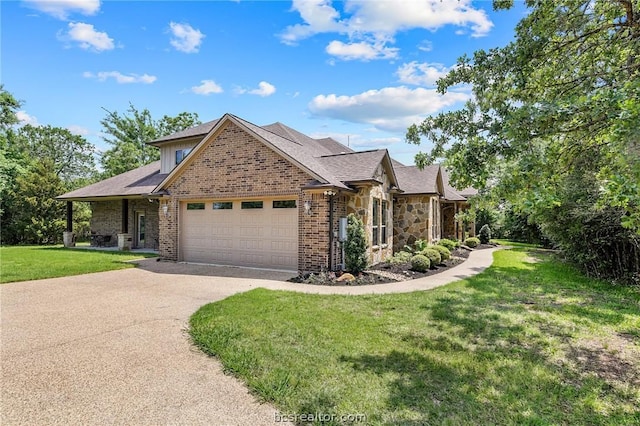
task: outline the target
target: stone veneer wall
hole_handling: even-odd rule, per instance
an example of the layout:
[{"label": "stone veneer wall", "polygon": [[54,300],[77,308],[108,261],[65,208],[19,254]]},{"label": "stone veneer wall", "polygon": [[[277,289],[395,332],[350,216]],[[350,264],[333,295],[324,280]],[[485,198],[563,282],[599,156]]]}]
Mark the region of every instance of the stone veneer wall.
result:
[{"label": "stone veneer wall", "polygon": [[[299,201],[299,215],[311,216],[299,221],[299,271],[317,271],[327,265],[328,249],[328,206],[323,194],[312,194],[303,193],[302,188],[315,179],[275,152],[233,123],[228,123],[211,142],[192,158],[180,175],[166,188],[171,195],[160,203],[168,202],[168,215],[160,214],[160,256],[172,260],[179,260],[179,207],[181,201],[205,199],[246,198],[262,196],[295,195]],[[304,215],[304,202],[309,196],[314,204],[311,215]]]},{"label": "stone veneer wall", "polygon": [[442,206],[443,232],[443,237],[446,238],[454,239],[454,240],[459,238],[456,233],[456,228],[455,215],[457,211],[456,208],[456,203],[443,203]]},{"label": "stone veneer wall", "polygon": [[[389,257],[393,254],[394,223],[393,218],[394,205],[393,198],[389,193],[384,191],[382,187],[389,187],[388,182],[387,185],[379,185],[367,186],[359,188],[357,193],[350,196],[347,203],[347,213],[354,213],[363,220],[368,246],[367,252],[370,265],[378,263]],[[380,245],[372,246],[373,222],[373,199],[383,200],[388,202],[387,215],[387,241],[381,241]],[[382,214],[382,208],[379,213]]]},{"label": "stone veneer wall", "polygon": [[431,196],[398,196],[395,201],[393,213],[394,219],[393,225],[394,231],[393,247],[396,252],[401,250],[406,245],[412,245],[416,240],[421,239],[431,241],[430,222],[431,212],[430,210]]}]

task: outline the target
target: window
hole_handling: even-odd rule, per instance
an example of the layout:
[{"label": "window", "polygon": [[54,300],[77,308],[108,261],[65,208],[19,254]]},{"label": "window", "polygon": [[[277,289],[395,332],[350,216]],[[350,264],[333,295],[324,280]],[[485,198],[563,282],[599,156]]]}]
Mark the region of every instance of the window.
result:
[{"label": "window", "polygon": [[180,149],[176,150],[176,165],[182,162],[186,156],[190,153],[192,149],[190,148],[186,149]]},{"label": "window", "polygon": [[213,205],[213,209],[216,210],[232,209],[233,207],[233,203],[231,202],[214,202]]},{"label": "window", "polygon": [[241,209],[262,209],[263,207],[263,201],[245,201],[241,203]]},{"label": "window", "polygon": [[296,200],[274,200],[272,206],[274,209],[279,208],[295,208],[297,207],[296,202]]},{"label": "window", "polygon": [[387,229],[388,207],[388,202],[384,200],[382,201],[381,230],[381,241],[382,245],[387,244]]},{"label": "window", "polygon": [[373,203],[373,212],[372,241],[372,245],[376,246],[379,245],[379,239],[380,207],[380,200],[374,198]]},{"label": "window", "polygon": [[187,210],[204,210],[205,208],[205,203],[187,203]]}]

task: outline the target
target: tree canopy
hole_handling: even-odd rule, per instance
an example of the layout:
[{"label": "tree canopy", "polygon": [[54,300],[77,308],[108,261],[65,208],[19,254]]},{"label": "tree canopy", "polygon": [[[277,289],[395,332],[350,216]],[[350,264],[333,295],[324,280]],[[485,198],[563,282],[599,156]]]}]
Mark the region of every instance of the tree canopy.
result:
[{"label": "tree canopy", "polygon": [[154,120],[148,109],[139,110],[131,104],[126,114],[105,110],[107,114],[101,122],[104,129],[104,135],[103,140],[113,147],[102,153],[101,161],[105,177],[114,176],[150,163],[159,159],[159,150],[155,147],[147,145],[149,141],[195,126],[201,123],[196,113],[183,112],[174,117],[165,115],[160,120]]},{"label": "tree canopy", "polygon": [[[476,51],[472,57],[462,56],[452,71],[438,82],[438,90],[442,93],[455,88],[469,87],[473,96],[461,110],[441,113],[408,128],[407,141],[419,144],[423,138],[433,144],[432,151],[416,155],[416,163],[421,166],[442,159],[451,171],[453,184],[463,187],[469,185],[490,189],[489,193],[497,202],[506,200],[538,221],[558,245],[575,253],[577,248],[568,243],[567,227],[602,224],[581,235],[583,244],[590,244],[594,237],[618,239],[623,246],[620,260],[631,268],[638,267],[640,224],[640,96],[640,0],[527,0],[528,13],[517,25],[514,41],[503,47]],[[494,1],[494,9],[505,9],[513,6],[513,1]],[[611,247],[594,257],[611,256]],[[611,225],[624,228],[615,232],[606,231]],[[582,258],[577,261],[583,264],[589,263]]]}]

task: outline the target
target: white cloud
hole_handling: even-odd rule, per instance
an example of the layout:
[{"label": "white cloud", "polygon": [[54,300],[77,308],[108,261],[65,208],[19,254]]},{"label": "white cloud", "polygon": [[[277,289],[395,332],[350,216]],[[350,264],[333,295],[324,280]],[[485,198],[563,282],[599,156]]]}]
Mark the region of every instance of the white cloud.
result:
[{"label": "white cloud", "polygon": [[[342,34],[348,37],[348,42],[334,42],[326,48],[329,54],[337,53],[342,59],[358,59],[371,60],[370,54],[350,55],[340,55],[348,45],[353,49],[363,49],[362,41],[373,40],[378,43],[393,43],[393,37],[398,32],[418,28],[435,31],[444,26],[451,25],[470,30],[473,37],[485,36],[493,26],[485,11],[473,7],[471,0],[347,0],[344,4],[344,16],[334,8],[329,0],[293,0],[292,10],[299,13],[303,23],[289,26],[279,36],[283,43],[292,45],[304,39],[320,33],[333,33]],[[397,51],[386,50],[386,56],[375,58],[396,58]],[[423,44],[417,47],[422,50],[430,50],[430,44]],[[375,46],[375,43],[368,42],[369,46]]]},{"label": "white cloud", "polygon": [[169,43],[177,50],[186,53],[194,53],[198,52],[200,46],[205,36],[201,31],[192,27],[188,24],[183,24],[172,22],[170,22],[170,30],[173,36]]},{"label": "white cloud", "polygon": [[330,42],[326,49],[327,53],[345,60],[363,60],[365,61],[377,59],[393,59],[397,57],[398,52],[398,48],[385,47],[383,42],[369,43],[364,41],[355,43],[345,43],[335,40]]},{"label": "white cloud", "polygon": [[429,52],[432,51],[433,47],[433,46],[432,42],[428,40],[424,40],[418,45],[418,49],[425,52]]},{"label": "white cloud", "polygon": [[401,83],[422,86],[435,86],[436,82],[439,78],[443,77],[448,73],[450,69],[439,63],[420,63],[416,61],[403,64],[396,72]]},{"label": "white cloud", "polygon": [[16,112],[16,117],[19,121],[18,125],[26,125],[28,124],[34,126],[38,126],[39,124],[37,118],[34,116],[29,115],[26,111],[22,110]]},{"label": "white cloud", "polygon": [[353,149],[358,149],[362,150],[367,149],[387,148],[393,145],[403,142],[402,138],[396,137],[385,137],[369,138],[360,134],[354,133],[322,132],[319,132],[310,135],[312,138],[317,139],[325,138],[329,137]]},{"label": "white cloud", "polygon": [[418,88],[412,89],[403,86],[398,87],[389,87],[378,90],[370,90],[353,96],[319,95],[313,98],[309,105],[309,109],[312,114],[356,123],[369,123],[378,129],[388,131],[402,131],[412,124],[420,121],[426,116],[437,112],[457,103],[467,101],[470,97],[470,93],[462,91],[450,91],[441,96],[433,89]]},{"label": "white cloud", "polygon": [[223,91],[222,87],[218,85],[215,81],[211,80],[202,80],[200,85],[191,87],[191,92],[201,95],[208,95],[214,93],[222,93]]},{"label": "white cloud", "polygon": [[62,20],[66,20],[69,14],[76,12],[85,15],[94,15],[100,8],[100,0],[23,0],[28,7],[41,11]]},{"label": "white cloud", "polygon": [[266,97],[271,95],[276,92],[276,87],[273,85],[265,81],[261,81],[256,89],[246,89],[239,87],[235,88],[235,92],[239,94],[250,94],[257,95],[262,97]]},{"label": "white cloud", "polygon": [[84,72],[82,77],[89,78],[94,78],[98,80],[103,82],[112,77],[117,83],[122,84],[141,83],[146,84],[150,84],[154,83],[157,79],[157,77],[152,75],[146,74],[140,75],[132,73],[128,75],[123,74],[117,71],[103,71],[96,74],[89,72]]},{"label": "white cloud", "polygon": [[102,32],[96,31],[93,25],[79,22],[78,23],[70,22],[68,25],[69,31],[61,38],[64,40],[69,40],[78,43],[80,47],[86,50],[93,50],[97,52],[114,49],[114,43],[112,38],[110,38],[106,32]]},{"label": "white cloud", "polygon": [[71,125],[66,128],[72,133],[72,134],[81,136],[85,136],[89,134],[90,132],[88,129],[78,125]]},{"label": "white cloud", "polygon": [[286,44],[295,44],[300,40],[311,36],[318,33],[335,32],[341,33],[346,32],[347,26],[343,23],[339,21],[339,12],[332,7],[330,0],[293,0],[292,11],[297,11],[305,23],[287,27],[281,35],[281,40]]}]

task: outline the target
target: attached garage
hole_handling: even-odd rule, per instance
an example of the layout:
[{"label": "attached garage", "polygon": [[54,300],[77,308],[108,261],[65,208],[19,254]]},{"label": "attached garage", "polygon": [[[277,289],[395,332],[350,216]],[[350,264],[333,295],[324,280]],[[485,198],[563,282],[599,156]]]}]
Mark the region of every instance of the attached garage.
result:
[{"label": "attached garage", "polygon": [[243,266],[289,270],[298,270],[298,216],[297,201],[293,199],[251,199],[249,200],[203,200],[182,202],[180,209],[180,258],[184,261],[191,262]]}]

